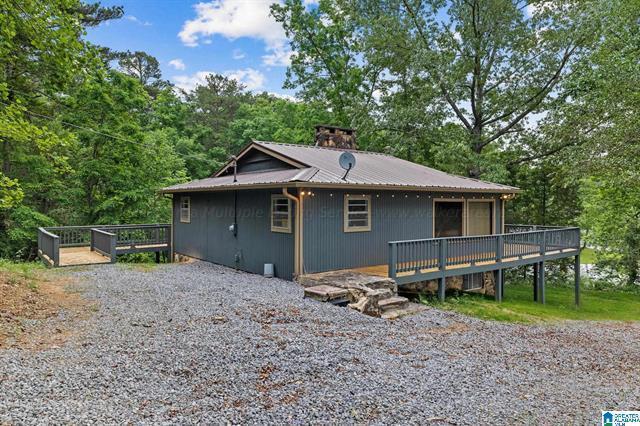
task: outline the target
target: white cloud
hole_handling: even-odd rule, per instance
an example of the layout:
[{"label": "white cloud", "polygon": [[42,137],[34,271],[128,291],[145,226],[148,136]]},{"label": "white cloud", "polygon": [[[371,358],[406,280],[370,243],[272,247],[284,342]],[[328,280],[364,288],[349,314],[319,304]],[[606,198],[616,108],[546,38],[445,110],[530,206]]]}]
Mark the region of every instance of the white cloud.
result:
[{"label": "white cloud", "polygon": [[300,100],[294,96],[287,94],[272,92],[267,92],[269,95],[282,99],[297,103],[301,101]]},{"label": "white cloud", "polygon": [[175,86],[188,92],[193,90],[198,85],[204,85],[206,82],[206,77],[216,73],[209,71],[200,71],[190,75],[182,75],[174,76],[172,79],[175,85]]},{"label": "white cloud", "polygon": [[226,71],[222,74],[227,77],[231,78],[245,85],[247,90],[253,91],[258,90],[264,87],[264,83],[266,82],[266,78],[264,74],[252,68],[247,68],[245,69],[241,69],[229,71]]},{"label": "white cloud", "polygon": [[238,49],[234,49],[232,53],[232,58],[235,60],[245,59],[246,55],[242,50]]},{"label": "white cloud", "polygon": [[171,60],[167,63],[171,66],[177,70],[185,70],[186,68],[186,66],[182,60],[182,59],[177,58],[172,60]]},{"label": "white cloud", "polygon": [[125,15],[124,17],[125,19],[140,25],[145,26],[149,26],[153,25],[151,23],[147,21],[143,21],[139,20],[136,16],[132,15]]},{"label": "white cloud", "polygon": [[[251,68],[245,68],[247,69],[230,70],[223,72],[222,75],[235,80],[245,85],[247,90],[253,91],[262,89],[266,81],[266,77],[261,72]],[[212,75],[217,73],[210,71],[199,71],[191,75],[182,75],[174,76],[172,80],[175,86],[188,92],[193,90],[197,85],[205,85],[207,76]]]},{"label": "white cloud", "polygon": [[237,1],[231,0],[213,0],[209,2],[202,2],[195,5],[196,17],[185,22],[178,36],[185,45],[193,47],[198,45],[202,40],[214,35],[220,35],[230,40],[234,40],[243,37],[255,38],[264,41],[267,55],[263,56],[263,60],[266,65],[288,65],[291,54],[290,54],[285,33],[280,24],[276,22],[270,14],[270,6],[274,0]]},{"label": "white cloud", "polygon": [[271,53],[262,56],[263,61],[264,65],[271,66],[289,66],[291,63],[291,59],[294,54],[295,53],[283,44],[282,46],[275,47],[271,49]]}]

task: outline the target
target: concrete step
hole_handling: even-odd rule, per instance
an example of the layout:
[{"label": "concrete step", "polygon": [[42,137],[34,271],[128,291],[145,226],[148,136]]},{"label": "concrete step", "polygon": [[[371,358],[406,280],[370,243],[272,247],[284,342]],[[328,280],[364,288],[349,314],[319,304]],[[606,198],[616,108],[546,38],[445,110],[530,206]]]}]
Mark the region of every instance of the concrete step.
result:
[{"label": "concrete step", "polygon": [[390,320],[394,320],[405,316],[412,315],[422,312],[430,308],[425,305],[417,303],[407,302],[404,307],[391,309],[384,311],[381,316],[382,318]]},{"label": "concrete step", "polygon": [[378,301],[378,305],[380,309],[384,312],[393,309],[398,309],[403,307],[410,301],[406,298],[401,296],[392,296]]}]

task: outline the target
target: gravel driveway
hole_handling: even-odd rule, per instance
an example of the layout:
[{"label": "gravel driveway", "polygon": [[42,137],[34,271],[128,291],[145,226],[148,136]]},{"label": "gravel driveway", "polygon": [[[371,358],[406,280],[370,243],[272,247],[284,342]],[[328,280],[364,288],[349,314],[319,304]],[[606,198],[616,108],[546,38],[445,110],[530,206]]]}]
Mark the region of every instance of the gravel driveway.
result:
[{"label": "gravel driveway", "polygon": [[99,309],[63,347],[37,352],[13,349],[0,351],[0,423],[228,423],[343,423],[568,424],[600,424],[600,409],[640,409],[640,324],[569,322],[552,326],[520,326],[483,321],[433,309],[416,316],[393,322],[364,316],[349,309],[302,299],[302,290],[294,283],[247,274],[202,262],[160,266],[146,273],[121,265],[98,266],[78,273],[87,298],[99,301]]}]

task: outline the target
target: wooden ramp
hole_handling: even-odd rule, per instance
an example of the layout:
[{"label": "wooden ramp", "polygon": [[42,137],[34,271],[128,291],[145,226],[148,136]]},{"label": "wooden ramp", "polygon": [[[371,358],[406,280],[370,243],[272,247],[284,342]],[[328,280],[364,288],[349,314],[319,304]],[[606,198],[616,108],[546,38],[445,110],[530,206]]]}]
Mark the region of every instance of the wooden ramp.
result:
[{"label": "wooden ramp", "polygon": [[95,251],[91,251],[89,247],[64,247],[60,249],[60,261],[59,266],[89,265],[94,264],[110,263],[110,258],[102,255]]}]

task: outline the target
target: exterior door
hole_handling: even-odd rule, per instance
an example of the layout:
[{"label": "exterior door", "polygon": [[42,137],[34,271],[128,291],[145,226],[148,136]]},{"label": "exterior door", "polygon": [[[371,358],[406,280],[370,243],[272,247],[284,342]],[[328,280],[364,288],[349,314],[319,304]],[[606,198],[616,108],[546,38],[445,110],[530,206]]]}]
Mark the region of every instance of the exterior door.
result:
[{"label": "exterior door", "polygon": [[481,201],[468,201],[467,230],[467,235],[491,235],[493,232],[493,202]]},{"label": "exterior door", "polygon": [[463,224],[464,210],[464,201],[434,201],[434,237],[449,237],[462,236],[464,232]]}]

